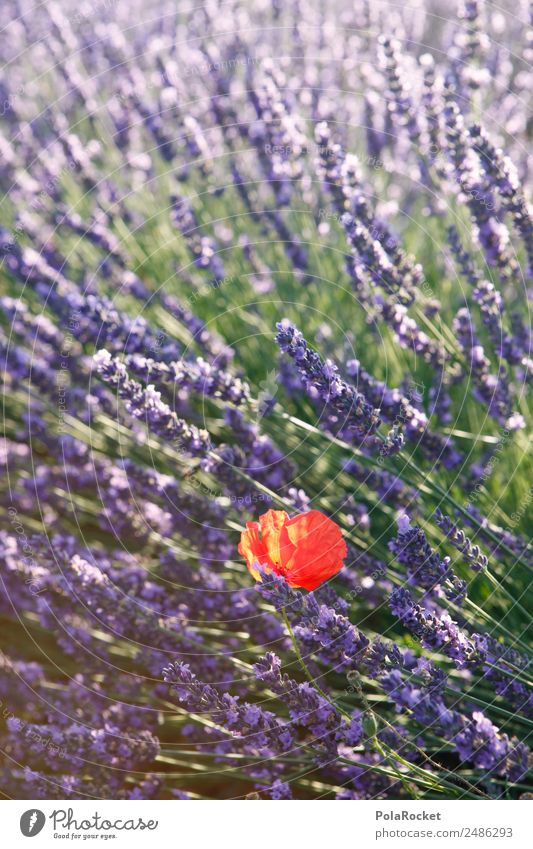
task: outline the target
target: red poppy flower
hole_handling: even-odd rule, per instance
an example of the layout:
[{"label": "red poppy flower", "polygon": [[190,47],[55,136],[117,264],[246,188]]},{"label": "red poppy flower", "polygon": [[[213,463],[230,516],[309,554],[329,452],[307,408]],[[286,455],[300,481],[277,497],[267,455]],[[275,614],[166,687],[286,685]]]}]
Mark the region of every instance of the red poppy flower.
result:
[{"label": "red poppy flower", "polygon": [[308,590],[313,590],[326,580],[340,571],[347,553],[347,548],[338,525],[317,510],[302,513],[290,518],[285,511],[269,510],[259,518],[259,522],[248,522],[245,530],[241,535],[238,551],[246,560],[249,571],[257,581],[261,579],[260,573],[255,566],[259,563],[267,573],[273,572],[284,577],[291,587],[302,587]]}]

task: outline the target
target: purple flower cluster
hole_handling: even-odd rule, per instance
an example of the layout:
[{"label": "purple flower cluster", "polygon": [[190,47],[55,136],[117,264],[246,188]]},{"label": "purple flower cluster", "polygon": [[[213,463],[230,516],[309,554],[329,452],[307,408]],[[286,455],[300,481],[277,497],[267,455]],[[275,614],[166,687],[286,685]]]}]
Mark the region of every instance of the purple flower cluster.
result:
[{"label": "purple flower cluster", "polygon": [[368,401],[365,396],[341,378],[337,366],[331,361],[323,361],[319,354],[308,345],[301,332],[286,320],[278,323],[276,340],[283,353],[287,353],[295,363],[302,382],[310,396],[323,405],[328,424],[334,425],[338,430],[352,433],[354,438],[361,441],[375,432],[380,422],[378,412]]},{"label": "purple flower cluster", "polygon": [[[285,608],[293,622],[294,631],[309,654],[314,653],[324,662],[335,669],[356,669],[375,679],[396,705],[397,710],[409,710],[417,721],[426,729],[430,729],[452,743],[464,760],[472,760],[476,766],[493,770],[499,774],[507,774],[513,780],[519,780],[527,769],[528,748],[516,739],[500,733],[493,723],[480,712],[474,711],[471,717],[447,706],[442,694],[446,681],[446,674],[424,660],[417,661],[394,644],[387,644],[380,640],[370,642],[352,625],[347,617],[324,605],[318,604],[312,593],[305,597],[291,590],[282,579],[271,576],[264,576],[259,592],[275,606]],[[450,633],[455,634],[457,653],[467,661],[471,644],[450,624]],[[403,610],[406,603],[405,590],[394,609]],[[479,739],[476,733],[480,722],[484,733]],[[420,683],[413,683],[413,676],[422,678]]]},{"label": "purple flower cluster", "polygon": [[406,567],[407,576],[410,583],[425,590],[435,592],[443,588],[448,597],[460,604],[466,595],[466,583],[454,574],[449,556],[442,557],[432,549],[423,530],[418,526],[411,526],[408,515],[401,513],[398,520],[398,532],[397,537],[389,542],[389,547],[398,563]]}]

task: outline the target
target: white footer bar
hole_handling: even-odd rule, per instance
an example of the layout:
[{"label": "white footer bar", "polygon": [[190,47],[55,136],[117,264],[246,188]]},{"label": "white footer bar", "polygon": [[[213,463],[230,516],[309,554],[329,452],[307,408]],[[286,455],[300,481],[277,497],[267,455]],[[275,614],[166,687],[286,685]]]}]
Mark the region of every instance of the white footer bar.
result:
[{"label": "white footer bar", "polygon": [[8,849],[21,846],[42,849],[54,846],[108,846],[126,849],[141,847],[199,849],[331,849],[355,849],[398,847],[428,849],[452,846],[456,849],[529,849],[533,844],[532,801],[379,802],[371,801],[305,801],[271,802],[269,806],[260,801],[53,801],[10,801],[3,801],[0,811],[2,818],[1,844]]}]

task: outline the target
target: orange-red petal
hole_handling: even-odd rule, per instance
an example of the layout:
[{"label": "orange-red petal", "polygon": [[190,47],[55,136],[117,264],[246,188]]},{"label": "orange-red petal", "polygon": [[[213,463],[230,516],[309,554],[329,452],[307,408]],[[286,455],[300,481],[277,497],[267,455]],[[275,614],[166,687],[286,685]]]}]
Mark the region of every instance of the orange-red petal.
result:
[{"label": "orange-red petal", "polygon": [[347,549],[339,527],[325,515],[315,510],[294,517],[285,524],[281,536],[281,546],[283,551],[292,549],[291,555],[283,564],[284,573],[289,584],[311,590],[340,571],[347,553]]},{"label": "orange-red petal", "polygon": [[261,540],[266,551],[270,559],[276,566],[281,566],[285,552],[280,551],[280,536],[282,528],[289,520],[288,514],[284,511],[270,509],[264,514],[259,519],[261,531]]},{"label": "orange-red petal", "polygon": [[249,570],[256,580],[260,580],[261,576],[255,565],[261,564],[267,572],[273,571],[277,574],[283,575],[291,586],[312,590],[341,570],[347,549],[339,527],[325,515],[315,510],[300,514],[290,519],[285,511],[269,510],[259,518],[259,522],[249,522],[241,535],[241,539],[238,549],[240,554],[244,556]]},{"label": "orange-red petal", "polygon": [[260,573],[254,567],[254,563],[259,563],[266,567],[267,572],[272,571],[273,565],[259,536],[259,525],[255,522],[246,522],[246,530],[242,532],[240,542],[238,547],[238,551],[246,560],[249,571],[256,580],[260,580]]}]

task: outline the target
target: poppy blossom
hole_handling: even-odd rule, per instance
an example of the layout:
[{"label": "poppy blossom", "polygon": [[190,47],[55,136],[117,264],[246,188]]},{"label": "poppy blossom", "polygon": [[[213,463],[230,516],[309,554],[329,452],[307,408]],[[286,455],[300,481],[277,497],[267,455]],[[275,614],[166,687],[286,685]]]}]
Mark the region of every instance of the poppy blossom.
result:
[{"label": "poppy blossom", "polygon": [[271,509],[259,517],[259,522],[248,522],[242,533],[238,551],[246,560],[249,571],[257,581],[262,578],[256,565],[261,565],[266,573],[273,572],[284,577],[290,586],[312,590],[340,571],[347,553],[347,548],[338,525],[319,511],[313,510],[291,517],[284,511]]}]

